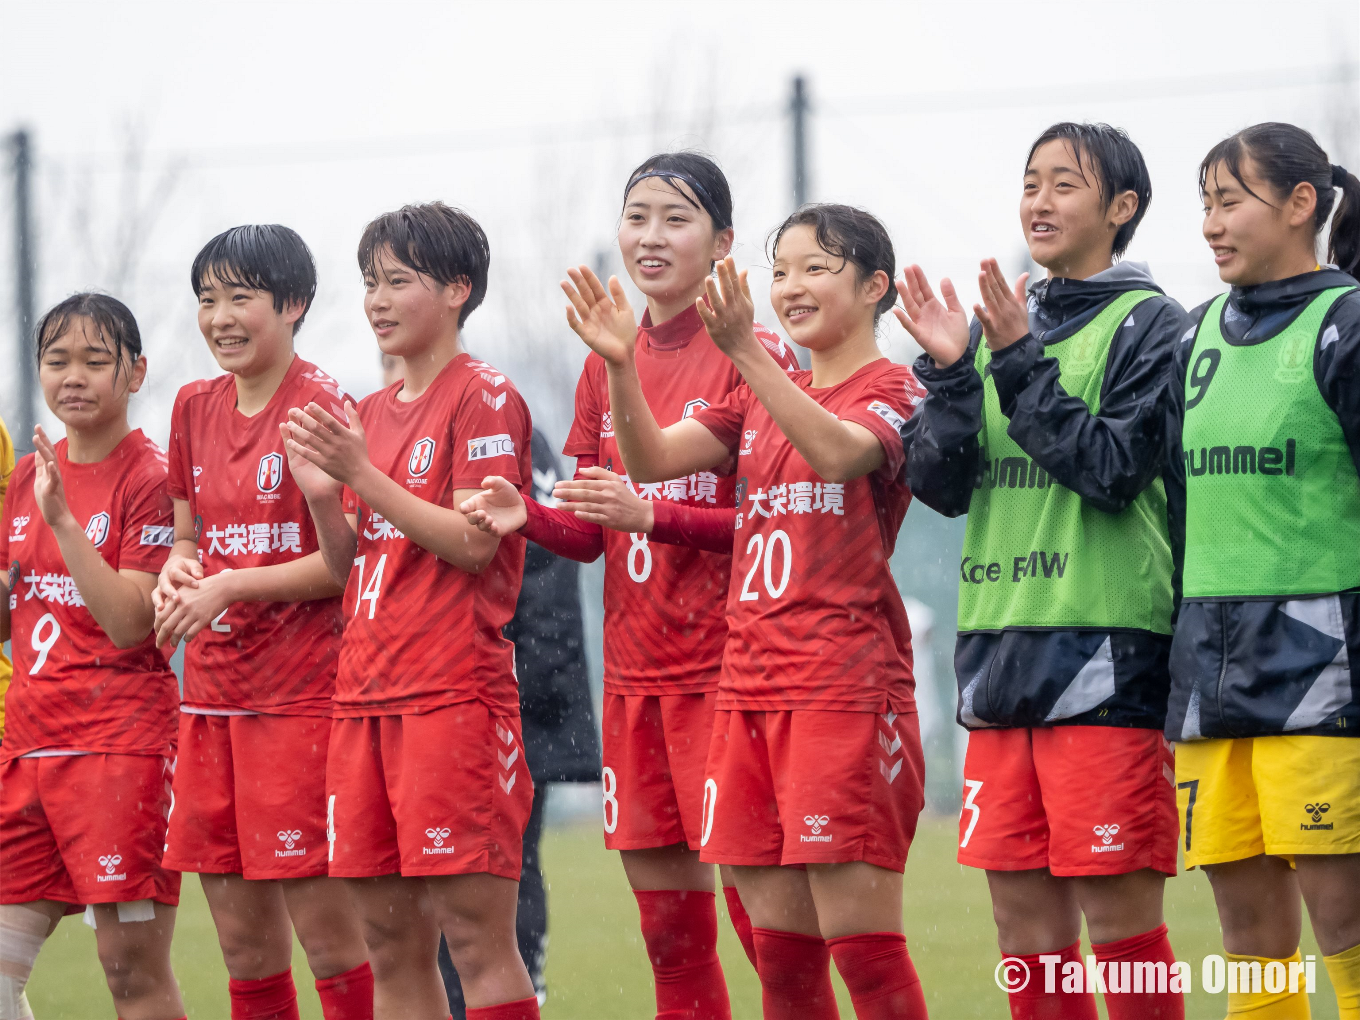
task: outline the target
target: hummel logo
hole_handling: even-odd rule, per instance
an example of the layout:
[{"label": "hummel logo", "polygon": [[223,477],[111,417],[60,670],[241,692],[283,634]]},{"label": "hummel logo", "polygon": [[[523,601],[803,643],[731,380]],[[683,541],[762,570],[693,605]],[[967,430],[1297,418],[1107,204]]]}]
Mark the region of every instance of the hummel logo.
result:
[{"label": "hummel logo", "polygon": [[444,839],[448,837],[451,831],[448,827],[436,828],[431,827],[425,831],[426,836],[431,839],[436,847],[442,847]]},{"label": "hummel logo", "polygon": [[1108,845],[1112,842],[1113,838],[1120,830],[1120,826],[1116,823],[1111,825],[1098,825],[1093,827],[1093,830],[1096,835],[1100,836],[1103,844]]},{"label": "hummel logo", "polygon": [[284,842],[286,849],[291,850],[294,848],[296,840],[300,839],[302,835],[301,830],[285,830],[277,833],[278,839]]},{"label": "hummel logo", "polygon": [[822,826],[829,824],[829,817],[824,815],[810,815],[804,817],[805,824],[809,825],[813,834],[820,834]]},{"label": "hummel logo", "polygon": [[744,435],[745,451],[751,450],[754,440],[758,434],[758,430],[745,430]]},{"label": "hummel logo", "polygon": [[121,855],[113,854],[115,855],[103,855],[98,858],[100,865],[104,866],[107,874],[112,875],[118,865],[122,860]]},{"label": "hummel logo", "polygon": [[500,410],[504,405],[508,396],[503,393],[495,396],[483,388],[482,395],[484,402],[494,410]]},{"label": "hummel logo", "polygon": [[1320,822],[1323,814],[1330,810],[1330,803],[1318,803],[1316,804],[1306,804],[1304,807],[1305,812],[1310,814],[1314,822]]}]

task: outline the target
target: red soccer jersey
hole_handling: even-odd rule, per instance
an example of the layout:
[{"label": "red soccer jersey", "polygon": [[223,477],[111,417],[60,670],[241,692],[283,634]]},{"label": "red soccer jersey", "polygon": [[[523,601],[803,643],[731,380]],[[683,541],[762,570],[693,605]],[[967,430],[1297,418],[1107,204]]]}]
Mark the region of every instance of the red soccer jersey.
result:
[{"label": "red soccer jersey", "polygon": [[[647,536],[605,529],[604,690],[617,694],[652,695],[704,692],[717,689],[727,630],[723,604],[732,564],[730,555],[649,542]],[[659,426],[664,428],[726,399],[742,381],[740,373],[709,337],[696,310],[691,308],[656,327],[645,314],[636,342],[636,364],[644,396]],[[612,429],[606,364],[597,354],[589,354],[577,387],[574,421],[563,453],[575,457],[596,457],[598,464],[627,477]],[[735,493],[734,459],[716,469],[661,483],[629,485],[644,500],[666,500],[703,508],[732,507]],[[790,372],[798,368],[792,349],[774,333],[757,324],[757,336],[780,365]]]},{"label": "red soccer jersey", "polygon": [[728,629],[718,710],[782,710],[800,708],[865,711],[902,711],[913,705],[912,656],[906,611],[888,565],[911,496],[902,474],[904,456],[900,432],[923,394],[910,369],[880,358],[835,387],[812,388],[810,371],[793,373],[793,380],[829,412],[870,429],[882,442],[886,462],[872,474],[844,484],[823,482],[796,450],[745,384],[723,403],[694,416],[728,447],[738,452],[737,489],[739,512],[727,609]]},{"label": "red soccer jersey", "polygon": [[[33,495],[35,460],[33,454],[21,459],[10,480],[0,535],[0,555],[7,561],[14,676],[6,697],[7,725],[0,759],[8,760],[42,748],[100,753],[174,754],[178,681],[155,646],[153,633],[133,649],[118,649],[91,615],[65,564],[55,537],[42,518]],[[132,432],[102,461],[90,464],[68,462],[65,439],[55,444],[68,506],[112,568],[159,573],[173,541],[173,508],[166,490],[166,455],[138,430]]]},{"label": "red soccer jersey", "polygon": [[[513,616],[522,580],[525,540],[516,534],[502,539],[489,565],[477,576],[446,562],[409,539],[350,492],[346,494],[346,512],[357,513],[358,542],[345,597],[346,622],[335,700],[335,715],[349,717],[422,713],[472,699],[484,702],[495,715],[519,712],[512,644],[501,632]],[[461,353],[443,369],[427,390],[413,401],[398,400],[401,382],[364,398],[359,407],[371,461],[378,469],[424,500],[452,509],[457,489],[480,489],[484,476],[501,475],[526,493],[531,485],[531,420],[527,406],[510,380],[490,366]]]},{"label": "red soccer jersey", "polygon": [[[267,406],[250,418],[237,411],[235,377],[229,374],[189,384],[180,390],[173,409],[169,453],[169,492],[173,498],[187,500],[193,517],[200,560],[208,576],[224,570],[286,563],[318,550],[314,526],[303,494],[291,477],[279,428],[290,410],[312,401],[342,417],[346,396],[331,377],[297,356]],[[343,623],[340,597],[296,602],[238,602],[187,643],[185,661],[184,710],[210,713],[260,712],[287,715],[329,715]]]}]

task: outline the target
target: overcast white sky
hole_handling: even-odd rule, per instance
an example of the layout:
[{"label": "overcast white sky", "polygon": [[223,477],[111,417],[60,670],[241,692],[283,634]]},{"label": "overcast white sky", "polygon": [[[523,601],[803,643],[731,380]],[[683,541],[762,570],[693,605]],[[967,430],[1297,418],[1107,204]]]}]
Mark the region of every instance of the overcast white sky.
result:
[{"label": "overcast white sky", "polygon": [[[1033,136],[1056,119],[1104,119],[1126,128],[1142,147],[1153,174],[1154,201],[1128,257],[1148,261],[1165,288],[1189,308],[1219,289],[1199,229],[1196,164],[1218,138],[1250,122],[1286,118],[1312,129],[1337,161],[1360,162],[1360,99],[1354,70],[1360,48],[1360,2],[937,3],[767,2],[382,3],[72,3],[0,2],[0,132],[27,125],[36,143],[40,309],[79,287],[110,288],[131,303],[146,331],[154,385],[136,404],[138,421],[164,442],[174,389],[215,369],[195,328],[187,274],[192,255],[210,235],[240,222],[281,221],[299,230],[316,252],[322,285],[298,348],[360,394],[377,385],[376,346],[363,320],[354,246],[367,219],[405,202],[442,198],[471,210],[487,228],[494,256],[490,295],[469,323],[468,343],[517,379],[556,442],[564,435],[581,348],[562,322],[556,282],[568,262],[592,261],[611,244],[626,171],[654,150],[685,144],[708,149],[727,167],[737,202],[738,255],[765,289],[763,238],[791,208],[786,107],[791,74],[807,73],[813,98],[813,198],[863,204],[889,225],[902,263],[919,260],[933,276],[952,274],[968,292],[978,259],[991,254],[1018,268],[1023,251],[1016,210],[1022,159]],[[9,178],[0,194],[0,407],[14,409]],[[910,354],[896,324],[884,324],[885,346],[899,359]],[[130,135],[144,150],[139,174],[124,169]]]}]

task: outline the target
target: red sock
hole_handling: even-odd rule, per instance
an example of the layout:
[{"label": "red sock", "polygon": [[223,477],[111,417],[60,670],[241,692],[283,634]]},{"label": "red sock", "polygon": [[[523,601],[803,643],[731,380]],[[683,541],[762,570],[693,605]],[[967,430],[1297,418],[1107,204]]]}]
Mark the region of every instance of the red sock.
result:
[{"label": "red sock", "polygon": [[[1008,997],[1012,1020],[1097,1020],[1097,1010],[1094,995],[1089,992],[1074,993],[1062,991],[1063,965],[1069,962],[1081,963],[1078,941],[1054,954],[1015,955],[1005,958],[1022,962],[1028,969],[1028,978],[1020,990],[1010,992]],[[1040,955],[1059,955],[1060,959],[1055,968],[1054,992],[1045,992],[1045,968],[1040,959]]]},{"label": "red sock", "polygon": [[752,931],[757,955],[757,970],[762,985],[763,1020],[840,1020],[829,970],[830,951],[825,941],[813,936],[754,927]]},{"label": "red sock", "polygon": [[858,1020],[927,1020],[927,1011],[921,983],[908,953],[904,934],[881,932],[838,937],[826,940],[839,972],[847,985]]},{"label": "red sock", "polygon": [[466,1020],[539,1020],[540,1014],[536,995],[525,999],[484,1007],[466,1008]]},{"label": "red sock", "polygon": [[653,970],[657,1008],[657,1020],[731,1020],[731,1011],[725,981],[717,953],[717,922],[715,893],[710,892],[660,890],[656,891],[635,891],[641,917],[641,930]]},{"label": "red sock", "polygon": [[366,961],[360,965],[333,977],[315,980],[315,985],[321,1004],[324,1020],[374,1020],[374,981],[370,963]]},{"label": "red sock", "polygon": [[[1184,1020],[1185,1006],[1183,994],[1156,990],[1161,984],[1159,979],[1151,990],[1134,992],[1133,973],[1136,962],[1164,963],[1168,973],[1175,961],[1166,928],[1164,924],[1148,932],[1113,942],[1091,945],[1098,963],[1106,963],[1106,1007],[1111,1020]],[[1140,974],[1142,987],[1146,987],[1146,971]]]},{"label": "red sock", "polygon": [[262,979],[248,980],[229,979],[229,993],[231,1004],[231,1020],[299,1020],[296,991],[290,969]]},{"label": "red sock", "polygon": [[756,964],[756,954],[751,921],[740,899],[737,889],[733,886],[724,886],[723,890],[732,924],[751,964],[754,968]]}]

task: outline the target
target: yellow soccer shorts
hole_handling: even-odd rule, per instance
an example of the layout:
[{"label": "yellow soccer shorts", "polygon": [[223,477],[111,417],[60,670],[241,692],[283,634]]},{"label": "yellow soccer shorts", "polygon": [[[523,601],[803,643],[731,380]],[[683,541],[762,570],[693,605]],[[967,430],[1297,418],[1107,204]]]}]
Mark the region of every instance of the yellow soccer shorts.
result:
[{"label": "yellow soccer shorts", "polygon": [[1292,858],[1297,854],[1360,854],[1360,739],[1334,736],[1281,735],[1249,738],[1199,740],[1175,745],[1178,813],[1186,868],[1231,862],[1263,854]]}]

